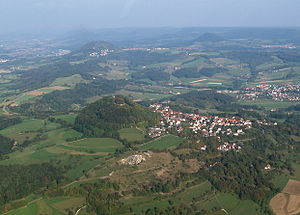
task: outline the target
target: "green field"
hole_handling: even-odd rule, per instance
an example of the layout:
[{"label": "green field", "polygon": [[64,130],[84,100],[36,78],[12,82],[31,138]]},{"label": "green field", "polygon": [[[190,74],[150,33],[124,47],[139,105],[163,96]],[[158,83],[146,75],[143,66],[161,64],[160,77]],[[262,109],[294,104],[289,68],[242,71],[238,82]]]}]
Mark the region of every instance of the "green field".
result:
[{"label": "green field", "polygon": [[44,127],[45,126],[44,123],[46,121],[42,120],[24,120],[22,123],[18,124],[15,125],[7,128],[0,131],[0,134],[5,135],[14,135],[19,133],[31,131],[35,131],[40,129]]},{"label": "green field", "polygon": [[50,85],[52,86],[56,86],[71,87],[75,87],[75,85],[79,83],[86,82],[81,76],[82,75],[77,74],[75,75],[70,76],[68,77],[64,77],[58,78]]},{"label": "green field", "polygon": [[290,177],[288,174],[282,174],[277,176],[272,180],[272,181],[276,188],[280,189],[281,190],[285,187]]},{"label": "green field", "polygon": [[45,201],[41,200],[39,201],[38,201],[22,208],[18,209],[8,213],[7,215],[38,215],[42,214],[53,215],[64,215],[67,213],[63,213],[49,205],[48,206]]},{"label": "green field", "polygon": [[33,215],[37,214],[38,210],[38,206],[37,203],[32,203],[34,204],[31,204],[28,206],[24,208],[19,208],[21,209],[14,210],[6,214],[9,215]]},{"label": "green field", "polygon": [[203,182],[203,183],[184,189],[183,192],[174,193],[172,196],[167,196],[160,198],[156,195],[152,196],[139,196],[130,198],[122,201],[127,205],[131,207],[135,213],[140,213],[150,208],[165,208],[169,206],[169,202],[171,201],[173,205],[188,204],[194,203],[194,204],[199,210],[203,209],[207,212],[204,214],[218,215],[227,214],[221,209],[225,209],[229,214],[236,215],[262,215],[257,204],[249,200],[240,200],[237,196],[232,194],[218,193],[214,194],[211,185],[208,181]]},{"label": "green field", "polygon": [[66,114],[64,115],[59,115],[54,117],[54,118],[63,120],[71,124],[74,124],[75,122],[75,120],[77,116],[77,114]]},{"label": "green field", "polygon": [[[22,163],[24,164],[37,163],[41,161],[46,161],[60,156],[64,153],[69,154],[76,154],[80,155],[80,152],[87,152],[91,151],[103,153],[103,155],[111,153],[114,153],[116,149],[123,147],[122,143],[114,139],[110,138],[87,138],[72,142],[66,142],[67,139],[74,138],[78,138],[82,136],[82,134],[74,130],[65,128],[59,129],[54,129],[44,133],[47,138],[41,141],[37,144],[27,147],[22,151],[16,151],[10,154],[10,159],[4,160],[0,162],[3,164],[11,164]],[[13,128],[2,130],[3,134],[9,135],[17,130],[20,132],[25,128],[21,127],[21,128],[13,126]],[[34,124],[30,129],[36,129],[40,127]],[[39,126],[44,125],[40,122]],[[29,125],[34,122],[30,121]]]},{"label": "green field", "polygon": [[239,200],[237,196],[230,194],[218,194],[217,197],[220,204],[219,207],[223,207],[230,213],[228,214],[237,215],[242,215],[240,214],[247,215],[253,215],[253,214],[257,215],[261,215],[264,214],[260,212],[259,209],[259,205],[258,205],[252,201],[248,200]]},{"label": "green field", "polygon": [[68,214],[66,209],[72,209],[70,210],[76,211],[76,209],[84,204],[84,198],[80,197],[75,198],[65,197],[57,197],[59,198],[54,198],[50,199],[34,201],[23,207],[19,209],[13,210],[10,212],[6,214],[9,215],[64,215]]},{"label": "green field", "polygon": [[179,137],[172,135],[169,135],[159,138],[158,139],[148,143],[140,147],[140,149],[144,150],[148,150],[152,149],[161,150],[167,149],[172,147],[176,147],[180,145],[183,141],[183,139]]},{"label": "green field", "polygon": [[120,137],[123,139],[125,139],[130,142],[136,141],[140,141],[144,140],[144,137],[145,135],[143,131],[136,128],[125,128],[120,130],[119,131]]},{"label": "green field", "polygon": [[14,102],[19,103],[21,103],[32,99],[37,97],[38,95],[23,94],[23,95],[18,97],[18,98],[14,100]]},{"label": "green field", "polygon": [[123,147],[122,143],[117,140],[110,138],[86,138],[81,140],[68,143],[68,146],[71,146],[80,148],[85,149],[95,150],[98,152],[106,152],[111,153],[115,152],[116,149],[121,148]]},{"label": "green field", "polygon": [[74,138],[79,138],[83,135],[82,134],[72,129],[68,129],[63,135],[63,139],[66,140]]}]

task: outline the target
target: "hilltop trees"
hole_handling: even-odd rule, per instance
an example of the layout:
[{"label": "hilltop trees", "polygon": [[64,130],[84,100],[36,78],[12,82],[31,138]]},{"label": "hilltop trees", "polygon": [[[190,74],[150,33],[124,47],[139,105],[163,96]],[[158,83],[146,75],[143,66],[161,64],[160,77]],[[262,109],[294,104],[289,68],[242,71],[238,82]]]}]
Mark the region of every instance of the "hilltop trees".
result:
[{"label": "hilltop trees", "polygon": [[111,97],[106,97],[96,102],[91,104],[81,111],[76,119],[75,124],[75,129],[83,133],[87,136],[97,136],[118,137],[118,130],[126,127],[135,126],[140,123],[147,125],[154,124],[158,119],[158,115],[150,111],[146,108],[142,106],[137,104],[125,97],[121,96],[109,96]]}]

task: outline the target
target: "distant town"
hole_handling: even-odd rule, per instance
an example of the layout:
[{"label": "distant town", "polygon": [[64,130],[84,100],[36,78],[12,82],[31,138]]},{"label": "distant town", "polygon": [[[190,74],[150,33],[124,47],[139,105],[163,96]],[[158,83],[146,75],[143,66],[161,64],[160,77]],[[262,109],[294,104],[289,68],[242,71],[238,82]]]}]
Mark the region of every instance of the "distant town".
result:
[{"label": "distant town", "polygon": [[282,45],[262,45],[262,48],[278,48],[291,49],[295,49],[298,47],[292,44],[284,44]]},{"label": "distant town", "polygon": [[247,88],[243,90],[239,91],[232,91],[228,93],[236,93],[238,99],[247,100],[255,100],[263,98],[266,98],[278,101],[300,101],[300,85],[298,84],[286,84],[282,85],[272,84],[261,84],[251,88]]}]

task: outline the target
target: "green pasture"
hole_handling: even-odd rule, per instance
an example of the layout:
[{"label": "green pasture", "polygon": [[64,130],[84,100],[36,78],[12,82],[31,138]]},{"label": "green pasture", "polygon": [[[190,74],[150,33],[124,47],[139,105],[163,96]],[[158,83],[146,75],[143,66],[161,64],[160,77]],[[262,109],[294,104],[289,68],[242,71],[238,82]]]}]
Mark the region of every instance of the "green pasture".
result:
[{"label": "green pasture", "polygon": [[172,135],[169,135],[162,137],[155,140],[144,145],[139,148],[143,150],[148,150],[152,149],[161,150],[167,149],[172,147],[176,147],[180,145],[183,141],[183,139],[179,137]]},{"label": "green pasture", "polygon": [[60,115],[54,116],[54,118],[63,120],[71,124],[74,124],[75,122],[75,120],[77,116],[77,114],[66,114],[64,115]]},{"label": "green pasture", "polygon": [[119,131],[120,137],[123,139],[125,139],[130,142],[136,141],[140,141],[144,140],[144,135],[145,135],[143,131],[136,128],[125,128],[120,130]]},{"label": "green pasture", "polygon": [[18,103],[22,103],[26,101],[30,100],[37,97],[39,95],[36,95],[24,94],[20,96],[15,99],[14,102]]},{"label": "green pasture", "polygon": [[19,209],[11,211],[12,212],[7,213],[7,215],[39,215],[43,214],[52,215],[66,215],[66,213],[63,213],[47,204],[44,200],[40,200],[40,201],[35,202]]},{"label": "green pasture", "polygon": [[81,147],[85,148],[86,149],[94,149],[98,150],[102,152],[114,152],[116,149],[121,148],[123,147],[122,143],[115,139],[109,138],[86,138],[84,139],[68,143],[68,146]]},{"label": "green pasture", "polygon": [[59,198],[46,199],[46,200],[42,199],[37,201],[32,202],[25,206],[7,213],[7,215],[64,215],[68,214],[67,209],[70,209],[75,212],[77,208],[83,205],[85,200],[84,198],[80,197],[73,198],[67,197],[57,197]]},{"label": "green pasture", "polygon": [[42,120],[28,119],[30,120],[25,120],[21,123],[15,125],[4,129],[0,131],[0,134],[5,135],[13,135],[24,132],[36,131],[43,128],[45,126],[44,122],[46,121]]},{"label": "green pasture", "polygon": [[58,78],[50,85],[53,86],[57,86],[70,87],[74,87],[79,83],[86,82],[81,76],[80,74],[76,74],[68,77],[64,77]]}]

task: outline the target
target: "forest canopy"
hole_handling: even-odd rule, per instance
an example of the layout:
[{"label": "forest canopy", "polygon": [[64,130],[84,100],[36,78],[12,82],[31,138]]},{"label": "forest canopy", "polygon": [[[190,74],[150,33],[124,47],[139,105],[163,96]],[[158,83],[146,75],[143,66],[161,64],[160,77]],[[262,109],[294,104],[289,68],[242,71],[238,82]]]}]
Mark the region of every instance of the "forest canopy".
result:
[{"label": "forest canopy", "polygon": [[143,123],[148,125],[153,124],[158,120],[158,116],[146,108],[140,105],[125,97],[121,96],[109,96],[89,105],[81,111],[76,119],[75,124],[75,129],[83,133],[87,136],[114,136],[117,132],[118,129],[137,125],[139,123]]}]

